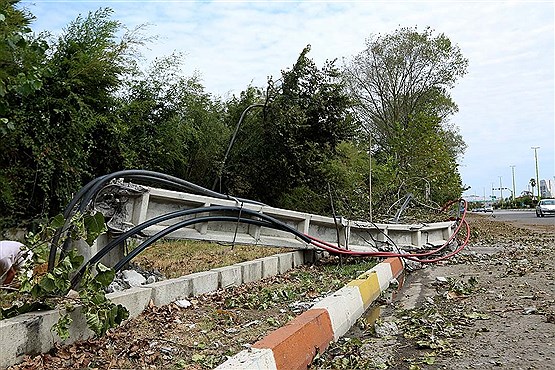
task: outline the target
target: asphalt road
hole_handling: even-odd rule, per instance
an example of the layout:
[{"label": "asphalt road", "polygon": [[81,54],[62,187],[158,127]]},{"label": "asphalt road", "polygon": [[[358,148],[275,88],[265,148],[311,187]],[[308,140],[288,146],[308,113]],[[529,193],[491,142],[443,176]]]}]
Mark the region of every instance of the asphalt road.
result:
[{"label": "asphalt road", "polygon": [[[489,213],[485,213],[487,215],[490,215],[500,221],[505,221],[514,222],[526,225],[543,225],[547,226],[552,225],[555,227],[555,216],[536,217],[535,210],[495,210],[493,214]],[[477,214],[485,214],[480,212]]]}]

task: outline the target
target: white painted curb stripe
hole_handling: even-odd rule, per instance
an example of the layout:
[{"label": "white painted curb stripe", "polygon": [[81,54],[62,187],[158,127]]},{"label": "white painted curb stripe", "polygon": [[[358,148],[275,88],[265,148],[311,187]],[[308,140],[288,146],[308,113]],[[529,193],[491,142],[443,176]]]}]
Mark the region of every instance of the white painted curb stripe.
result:
[{"label": "white painted curb stripe", "polygon": [[345,286],[333,294],[316,303],[311,309],[320,308],[326,309],[329,314],[335,341],[345,334],[355,322],[364,312],[363,300],[358,287],[352,286]]},{"label": "white painted curb stripe", "polygon": [[277,368],[272,349],[262,349],[252,348],[247,350],[242,351],[217,367],[216,369],[221,370],[277,370]]},{"label": "white painted curb stripe", "polygon": [[389,284],[393,277],[391,267],[392,266],[388,263],[382,262],[377,265],[369,271],[375,271],[377,275],[381,291],[383,291],[388,288]]},{"label": "white painted curb stripe", "polygon": [[[358,286],[349,286],[347,285],[314,305],[309,311],[313,309],[325,309],[328,313],[331,323],[335,342],[346,333],[352,326],[365,312],[364,304],[362,295]],[[238,369],[261,369],[259,363],[262,354],[250,350],[241,352],[216,368],[217,370]],[[389,287],[390,283],[393,278],[391,264],[387,262],[381,262],[360,276],[359,279],[365,279],[375,272],[380,288],[380,294]],[[275,359],[272,364],[268,364],[268,369],[276,369]],[[404,268],[400,273],[404,273]]]}]

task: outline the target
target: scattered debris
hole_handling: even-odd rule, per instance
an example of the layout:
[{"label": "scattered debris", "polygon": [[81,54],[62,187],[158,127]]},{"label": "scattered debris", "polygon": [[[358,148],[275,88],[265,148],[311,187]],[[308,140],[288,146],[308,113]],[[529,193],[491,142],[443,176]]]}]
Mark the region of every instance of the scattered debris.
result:
[{"label": "scattered debris", "polygon": [[400,331],[396,323],[392,321],[385,321],[377,320],[374,325],[375,336],[380,337],[380,338],[393,336],[398,335]]},{"label": "scattered debris", "polygon": [[185,299],[180,299],[182,300],[177,300],[174,302],[178,307],[183,308],[187,308],[192,306],[192,304],[189,300]]},{"label": "scattered debris", "polygon": [[[516,368],[545,368],[545,361],[555,359],[555,347],[551,346],[555,339],[555,285],[552,280],[555,269],[555,228],[535,229],[520,227],[481,216],[471,217],[471,242],[466,250],[443,264],[414,272],[413,282],[422,277],[429,279],[429,289],[423,290],[414,309],[402,311],[394,305],[382,312],[386,316],[370,327],[360,320],[346,335],[344,339],[330,345],[327,351],[315,360],[311,369],[329,368],[346,369],[400,369],[421,370],[425,369]],[[395,322],[399,330],[396,334],[380,332],[384,322]]]},{"label": "scattered debris", "polygon": [[[521,368],[523,363],[530,368],[545,368],[546,361],[555,359],[555,329],[555,286],[552,282],[555,269],[555,238],[553,228],[537,231],[520,228],[485,217],[469,217],[473,231],[468,251],[439,266],[430,266],[413,274],[431,271],[432,290],[414,310],[398,311],[394,303],[382,311],[381,323],[389,322],[386,335],[378,336],[375,324],[358,325],[314,359],[311,369],[368,369]],[[187,299],[192,305],[185,309],[176,303],[161,307],[151,306],[140,316],[109,332],[105,337],[57,347],[48,353],[26,359],[13,369],[125,368],[176,369],[210,369],[216,367],[230,356],[250,346],[269,332],[284,324],[323,297],[341,287],[349,279],[370,267],[361,263],[351,266],[344,258],[342,270],[336,263],[312,267],[304,266],[288,273],[259,282],[218,291],[213,294]]]}]

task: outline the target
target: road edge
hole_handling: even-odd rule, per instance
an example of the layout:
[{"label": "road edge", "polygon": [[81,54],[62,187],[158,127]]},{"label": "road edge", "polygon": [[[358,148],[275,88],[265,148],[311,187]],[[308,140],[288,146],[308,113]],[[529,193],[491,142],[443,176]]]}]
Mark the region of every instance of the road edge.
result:
[{"label": "road edge", "polygon": [[333,294],[325,298],[284,326],[270,333],[247,349],[240,352],[216,368],[217,370],[246,369],[268,369],[283,370],[306,369],[316,354],[324,352],[330,343],[337,340],[345,334],[364,313],[368,308],[390,285],[395,280],[402,286],[404,271],[404,263],[399,257],[386,259],[347,284]]}]

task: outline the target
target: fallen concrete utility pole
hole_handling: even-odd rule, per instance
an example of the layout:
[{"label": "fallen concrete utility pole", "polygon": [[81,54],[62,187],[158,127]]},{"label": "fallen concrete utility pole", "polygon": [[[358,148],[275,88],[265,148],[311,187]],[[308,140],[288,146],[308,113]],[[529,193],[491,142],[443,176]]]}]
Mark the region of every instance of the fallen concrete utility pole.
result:
[{"label": "fallen concrete utility pole", "polygon": [[[329,217],[232,200],[223,199],[126,183],[122,183],[117,186],[107,187],[107,191],[101,192],[94,207],[103,212],[109,219],[108,224],[110,232],[99,237],[92,247],[86,246],[79,249],[87,261],[110,241],[110,234],[122,232],[153,218],[178,210],[215,206],[234,206],[272,217],[303,233],[352,251],[393,251],[397,248],[414,250],[439,246],[446,242],[452,235],[454,222],[443,222],[427,224],[378,224],[361,221],[349,220],[343,217]],[[266,227],[235,222],[216,222],[199,223],[179,229],[165,237],[176,239],[187,239],[301,249],[315,249],[288,232]],[[204,213],[168,220],[149,227],[142,232],[143,236],[150,236],[179,221],[208,215]],[[114,266],[124,255],[124,249],[120,248],[113,251],[101,261],[109,266]]]}]

